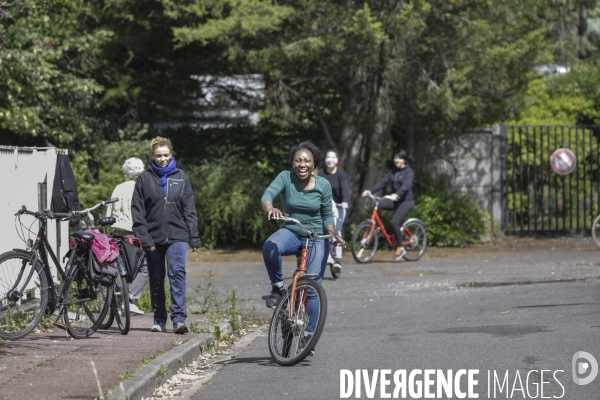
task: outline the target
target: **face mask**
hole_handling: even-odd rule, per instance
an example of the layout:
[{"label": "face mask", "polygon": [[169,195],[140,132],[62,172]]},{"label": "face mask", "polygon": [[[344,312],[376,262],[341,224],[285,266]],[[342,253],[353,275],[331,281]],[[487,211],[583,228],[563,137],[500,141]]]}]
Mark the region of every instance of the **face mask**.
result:
[{"label": "face mask", "polygon": [[327,157],[325,161],[327,167],[332,168],[336,166],[338,162],[338,158],[336,157]]}]

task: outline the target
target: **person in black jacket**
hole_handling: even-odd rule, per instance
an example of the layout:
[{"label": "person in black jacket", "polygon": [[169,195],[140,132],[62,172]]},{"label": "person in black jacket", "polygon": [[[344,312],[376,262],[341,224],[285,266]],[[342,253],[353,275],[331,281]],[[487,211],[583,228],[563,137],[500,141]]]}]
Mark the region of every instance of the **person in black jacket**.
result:
[{"label": "person in black jacket", "polygon": [[[343,237],[342,229],[347,212],[350,195],[349,185],[346,173],[338,167],[338,163],[339,159],[337,150],[331,149],[326,152],[325,163],[327,168],[319,170],[319,175],[328,180],[332,189],[332,197],[337,209],[338,215],[336,219],[336,232],[338,236]],[[342,269],[342,246],[334,246],[333,253],[334,263],[333,268],[336,273],[340,273]]]},{"label": "person in black jacket", "polygon": [[406,253],[405,249],[402,245],[402,232],[400,226],[406,215],[414,206],[412,187],[414,176],[414,172],[410,166],[406,163],[407,158],[407,154],[404,150],[400,150],[394,157],[394,162],[395,166],[374,186],[369,190],[365,190],[362,194],[363,197],[368,196],[372,192],[376,192],[384,188],[388,183],[392,183],[394,193],[380,200],[378,211],[380,219],[382,219],[382,210],[395,210],[391,222],[396,238],[397,246],[393,260],[401,260]]},{"label": "person in black jacket", "polygon": [[149,169],[144,171],[137,179],[132,200],[133,233],[142,241],[148,262],[151,298],[154,315],[154,322],[151,332],[166,332],[167,313],[165,303],[165,292],[164,287],[166,259],[171,291],[173,332],[179,334],[184,334],[190,332],[185,323],[186,315],[186,274],[185,267],[188,245],[195,251],[201,244],[198,232],[198,223],[191,184],[185,172],[177,168],[170,139],[155,137],[151,143],[153,161]]}]

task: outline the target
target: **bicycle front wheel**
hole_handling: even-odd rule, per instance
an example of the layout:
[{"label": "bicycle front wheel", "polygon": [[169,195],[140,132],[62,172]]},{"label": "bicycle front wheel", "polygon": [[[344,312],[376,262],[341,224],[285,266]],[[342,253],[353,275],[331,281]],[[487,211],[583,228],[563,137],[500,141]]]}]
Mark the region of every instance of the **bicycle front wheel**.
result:
[{"label": "bicycle front wheel", "polygon": [[66,291],[61,306],[65,306],[63,317],[67,331],[75,338],[81,339],[91,336],[99,327],[102,323],[109,309],[111,302],[107,300],[113,296],[113,286],[107,287],[91,282],[80,270],[67,279]]},{"label": "bicycle front wheel", "polygon": [[124,278],[124,277],[119,274],[115,281],[113,299],[111,307],[112,313],[119,328],[121,334],[126,335],[130,329],[130,317],[128,284]]},{"label": "bicycle front wheel", "polygon": [[403,236],[403,245],[406,251],[404,258],[409,261],[416,261],[422,256],[427,246],[426,226],[420,221],[414,220],[404,225]]},{"label": "bicycle front wheel", "polygon": [[352,237],[351,245],[352,253],[356,261],[360,263],[366,263],[371,261],[375,255],[378,247],[378,239],[379,241],[378,233],[372,228],[373,222],[369,220],[359,223],[357,226]]},{"label": "bicycle front wheel", "polygon": [[298,282],[295,295],[293,319],[290,321],[290,296],[291,286],[282,298],[275,309],[269,328],[268,338],[269,350],[274,361],[279,364],[285,366],[295,365],[301,361],[313,350],[319,339],[324,327],[327,313],[327,300],[325,292],[321,284],[313,280],[305,279]]},{"label": "bicycle front wheel", "polygon": [[47,308],[49,293],[49,285],[47,276],[41,263],[37,261],[35,268],[31,263],[31,255],[24,252],[10,251],[0,255],[0,338],[6,340],[16,340],[24,337],[37,327]]},{"label": "bicycle front wheel", "polygon": [[600,247],[600,214],[594,221],[591,231],[592,231],[592,235],[593,239],[596,244],[596,245]]}]

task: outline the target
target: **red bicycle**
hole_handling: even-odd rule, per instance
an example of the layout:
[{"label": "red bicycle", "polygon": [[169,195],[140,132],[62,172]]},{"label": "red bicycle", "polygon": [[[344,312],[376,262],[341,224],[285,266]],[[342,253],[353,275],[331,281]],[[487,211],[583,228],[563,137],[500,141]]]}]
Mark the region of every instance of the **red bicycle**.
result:
[{"label": "red bicycle", "polygon": [[[372,212],[371,218],[358,224],[353,234],[351,243],[352,253],[356,261],[360,263],[366,263],[371,261],[375,255],[378,248],[380,237],[384,238],[390,247],[393,248],[397,247],[395,234],[388,234],[377,212],[379,201],[383,198],[371,195],[368,196],[375,200],[375,205]],[[410,218],[403,223],[401,227],[403,237],[401,246],[405,248],[406,252],[403,258],[409,261],[414,261],[419,259],[423,254],[427,246],[427,236],[425,224],[420,220],[416,218]]]}]

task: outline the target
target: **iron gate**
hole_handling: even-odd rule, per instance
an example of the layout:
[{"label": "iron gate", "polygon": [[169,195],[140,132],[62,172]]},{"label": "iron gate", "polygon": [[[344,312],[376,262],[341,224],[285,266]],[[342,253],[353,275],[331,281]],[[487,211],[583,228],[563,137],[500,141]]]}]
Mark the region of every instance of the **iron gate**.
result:
[{"label": "iron gate", "polygon": [[[537,233],[589,233],[593,221],[599,212],[600,186],[600,156],[599,147],[600,125],[574,126],[509,126],[501,125],[501,174],[502,196],[502,230],[508,234]],[[557,148],[568,148],[576,155],[577,165],[574,171],[567,175],[559,175],[552,170],[549,159]]]}]

